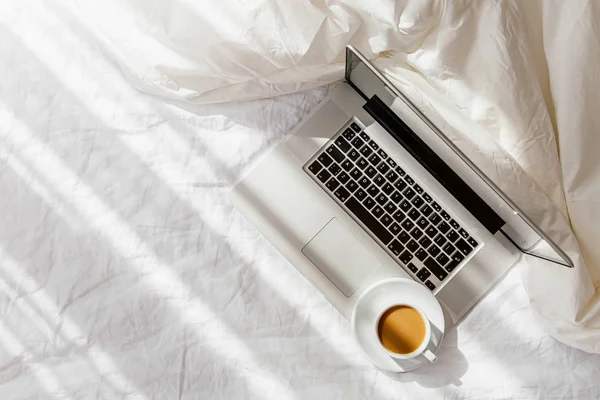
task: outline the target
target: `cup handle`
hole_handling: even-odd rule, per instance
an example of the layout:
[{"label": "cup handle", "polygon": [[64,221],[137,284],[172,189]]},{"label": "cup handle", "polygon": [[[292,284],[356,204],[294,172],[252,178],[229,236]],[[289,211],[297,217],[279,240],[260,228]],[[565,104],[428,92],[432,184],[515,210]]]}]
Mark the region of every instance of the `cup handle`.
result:
[{"label": "cup handle", "polygon": [[422,354],[426,357],[429,362],[434,363],[437,361],[437,357],[433,352],[428,349],[425,349],[425,350]]}]

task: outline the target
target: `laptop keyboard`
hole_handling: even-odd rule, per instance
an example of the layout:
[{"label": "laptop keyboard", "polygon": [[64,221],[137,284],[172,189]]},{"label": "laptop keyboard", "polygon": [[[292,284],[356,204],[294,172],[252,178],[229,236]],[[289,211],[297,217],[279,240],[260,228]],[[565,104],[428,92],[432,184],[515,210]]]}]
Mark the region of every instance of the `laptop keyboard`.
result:
[{"label": "laptop keyboard", "polygon": [[313,161],[308,163],[307,169],[322,185],[331,196],[341,202],[354,218],[358,219],[379,241],[384,248],[432,291],[436,289],[432,276],[441,282],[478,246],[478,242],[372,139],[354,122],[319,151]]}]

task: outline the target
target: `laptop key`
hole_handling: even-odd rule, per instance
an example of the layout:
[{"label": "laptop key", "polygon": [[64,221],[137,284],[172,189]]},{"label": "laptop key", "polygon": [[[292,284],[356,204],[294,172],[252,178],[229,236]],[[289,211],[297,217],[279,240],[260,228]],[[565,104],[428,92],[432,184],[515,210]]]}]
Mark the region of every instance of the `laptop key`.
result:
[{"label": "laptop key", "polygon": [[360,180],[360,179],[362,176],[362,174],[358,168],[354,168],[350,173],[350,176],[356,180]]},{"label": "laptop key", "polygon": [[417,184],[416,183],[413,187],[413,189],[419,194],[421,194],[425,191]]},{"label": "laptop key", "polygon": [[424,261],[427,257],[428,256],[427,252],[424,249],[420,248],[419,248],[415,255],[420,261]]},{"label": "laptop key", "polygon": [[375,166],[381,162],[381,158],[377,155],[376,154],[372,154],[368,159],[371,164]]},{"label": "laptop key", "polygon": [[351,146],[346,139],[341,136],[340,136],[336,138],[335,143],[344,153],[347,153],[351,148]]},{"label": "laptop key", "polygon": [[355,136],[356,135],[354,131],[353,131],[349,128],[347,128],[343,133],[342,135],[348,140],[352,140]]},{"label": "laptop key", "polygon": [[461,228],[459,229],[459,233],[463,238],[467,239],[469,237],[468,233],[463,229]]},{"label": "laptop key", "polygon": [[400,205],[400,209],[401,209],[406,212],[411,209],[412,206],[411,205],[408,201],[408,200],[405,199]]},{"label": "laptop key", "polygon": [[380,149],[379,148],[379,146],[372,140],[370,141],[369,141],[368,145],[374,150]]},{"label": "laptop key", "polygon": [[417,273],[417,277],[423,282],[424,282],[431,276],[431,272],[430,272],[424,267]]},{"label": "laptop key", "polygon": [[322,166],[318,161],[314,161],[308,168],[310,172],[311,171],[314,174],[318,173],[323,167]]},{"label": "laptop key", "polygon": [[404,250],[404,246],[397,240],[393,240],[388,246],[388,248],[395,256],[399,256]]},{"label": "laptop key", "polygon": [[387,227],[388,226],[392,223],[393,220],[392,219],[388,214],[384,214],[380,219],[381,223],[385,226]]},{"label": "laptop key", "polygon": [[388,157],[387,162],[392,168],[395,168],[397,165],[395,161],[391,158],[389,158]]},{"label": "laptop key", "polygon": [[441,253],[436,259],[437,262],[442,266],[444,266],[450,260],[448,256],[445,255],[447,254]]},{"label": "laptop key", "polygon": [[360,180],[358,180],[359,185],[363,188],[365,188],[370,185],[370,180],[366,177],[363,176]]},{"label": "laptop key", "polygon": [[331,176],[331,174],[326,170],[322,170],[317,174],[317,178],[322,182],[325,183]]},{"label": "laptop key", "polygon": [[334,191],[340,184],[335,178],[331,178],[325,185],[330,191]]},{"label": "laptop key", "polygon": [[338,174],[342,169],[341,168],[338,164],[334,163],[332,163],[329,167],[328,169],[334,176]]},{"label": "laptop key", "polygon": [[319,155],[318,159],[320,162],[322,164],[326,167],[328,167],[333,161],[327,154],[323,153]]},{"label": "laptop key", "polygon": [[415,195],[416,194],[413,189],[409,187],[403,193],[404,196],[409,200],[411,200]]},{"label": "laptop key", "polygon": [[390,183],[394,183],[398,177],[398,176],[394,171],[390,171],[386,174],[386,178]]},{"label": "laptop key", "polygon": [[413,256],[409,251],[405,250],[400,256],[400,262],[401,260],[404,264],[408,264],[408,262],[412,260]]},{"label": "laptop key", "polygon": [[433,290],[437,287],[429,280],[428,279],[425,283],[426,287],[430,289],[431,290]]},{"label": "laptop key", "polygon": [[421,213],[427,217],[433,212],[433,209],[428,205],[426,205],[420,209]]},{"label": "laptop key", "polygon": [[441,207],[437,202],[433,202],[431,205],[432,207],[435,211],[439,212],[441,211]]},{"label": "laptop key", "polygon": [[419,247],[418,243],[414,240],[412,238],[406,246],[411,252],[415,252]]},{"label": "laptop key", "polygon": [[376,205],[371,211],[376,218],[379,218],[384,214],[384,210],[378,205]]},{"label": "laptop key", "polygon": [[434,213],[429,217],[429,221],[435,226],[441,221],[441,217],[436,213]]},{"label": "laptop key", "polygon": [[353,149],[347,154],[352,161],[356,161],[360,155],[357,150]]},{"label": "laptop key", "polygon": [[395,172],[399,174],[398,175],[402,177],[403,176],[406,174],[404,170],[401,167],[397,166],[399,167],[395,168]]},{"label": "laptop key", "polygon": [[477,248],[478,242],[476,240],[471,237],[470,236],[467,240],[468,243],[475,248],[476,246]]},{"label": "laptop key", "polygon": [[451,218],[449,214],[444,210],[443,209],[440,213],[443,219],[447,221],[449,221]]},{"label": "laptop key", "polygon": [[391,201],[387,203],[384,208],[389,214],[393,214],[397,209],[397,206]]},{"label": "laptop key", "polygon": [[446,254],[451,255],[456,251],[455,247],[450,243],[446,243],[448,244],[444,245],[443,249]]},{"label": "laptop key", "polygon": [[423,236],[419,241],[419,244],[425,249],[427,249],[432,243],[431,239],[427,236]]},{"label": "laptop key", "polygon": [[340,163],[345,159],[345,155],[339,150],[334,146],[333,145],[326,149],[327,154],[333,158],[333,159],[339,163]]},{"label": "laptop key", "polygon": [[364,157],[362,157],[358,160],[357,164],[360,169],[363,170],[367,167],[369,166],[369,165],[367,161]]},{"label": "laptop key", "polygon": [[408,216],[414,221],[416,221],[419,217],[420,216],[419,212],[415,209],[413,208],[408,212]]},{"label": "laptop key", "polygon": [[384,152],[383,149],[381,149],[378,151],[378,155],[384,160],[388,157],[387,153]]},{"label": "laptop key", "polygon": [[380,187],[385,183],[385,179],[382,175],[378,174],[374,179],[374,182]]},{"label": "laptop key", "polygon": [[385,163],[380,163],[377,168],[380,173],[385,174],[390,170],[390,166]]},{"label": "laptop key", "polygon": [[461,228],[460,227],[458,223],[453,219],[451,219],[450,222],[449,222],[452,227],[452,228],[457,229]]},{"label": "laptop key", "polygon": [[411,272],[416,273],[417,273],[418,269],[413,263],[409,263],[407,266]]},{"label": "laptop key", "polygon": [[429,226],[425,231],[426,234],[431,238],[432,238],[437,234],[437,230],[432,226]]},{"label": "laptop key", "polygon": [[392,201],[397,204],[402,200],[403,196],[397,191],[396,191],[392,194],[391,199]]},{"label": "laptop key", "polygon": [[401,233],[401,228],[399,224],[396,222],[395,222],[390,225],[389,229],[392,234],[397,235],[400,231]]},{"label": "laptop key", "polygon": [[393,239],[393,236],[389,233],[385,227],[366,210],[360,202],[353,197],[350,197],[345,204],[348,209],[377,237],[385,246]]},{"label": "laptop key", "polygon": [[403,212],[399,211],[398,211],[393,214],[393,218],[398,222],[403,222],[401,221],[405,219],[405,214]]},{"label": "laptop key", "polygon": [[444,221],[442,221],[437,227],[440,231],[442,234],[446,234],[450,228],[450,226]]},{"label": "laptop key", "polygon": [[399,240],[403,243],[407,243],[410,239],[410,237],[406,231],[402,231],[398,236],[398,240]]},{"label": "laptop key", "polygon": [[353,130],[358,133],[359,131],[360,133],[361,129],[358,124],[357,124],[354,122],[350,125]]},{"label": "laptop key", "polygon": [[428,250],[428,252],[431,256],[436,257],[441,251],[436,245],[432,245]]},{"label": "laptop key", "polygon": [[448,274],[447,273],[433,258],[429,257],[423,263],[427,268],[430,271],[437,277],[440,281],[446,278]]},{"label": "laptop key", "polygon": [[350,194],[351,193],[347,190],[342,186],[343,187],[339,187],[334,193],[334,194],[340,201],[344,202],[349,198]]},{"label": "laptop key", "polygon": [[352,193],[355,192],[358,187],[358,185],[355,181],[351,180],[344,186]]},{"label": "laptop key", "polygon": [[378,204],[382,206],[388,201],[387,197],[383,194],[379,194],[375,199]]},{"label": "laptop key", "polygon": [[454,244],[463,255],[468,255],[472,250],[472,249],[468,243],[466,242],[461,238]]},{"label": "laptop key", "polygon": [[406,175],[405,180],[409,185],[413,185],[414,184],[414,180],[408,175]]},{"label": "laptop key", "polygon": [[405,182],[401,179],[399,179],[394,185],[394,187],[400,191],[404,190],[407,186],[406,182]]},{"label": "laptop key", "polygon": [[360,149],[364,144],[364,141],[359,138],[360,137],[355,137],[354,140],[353,139],[351,143],[356,149]]},{"label": "laptop key", "polygon": [[459,252],[456,252],[452,257],[449,264],[445,266],[446,271],[451,272],[464,260],[464,256]]},{"label": "laptop key", "polygon": [[407,231],[409,231],[413,229],[415,225],[414,224],[410,219],[405,219],[403,223],[400,225]]},{"label": "laptop key", "polygon": [[424,200],[421,197],[417,196],[412,199],[411,203],[418,209],[424,204]]},{"label": "laptop key", "polygon": [[374,197],[378,196],[380,192],[376,185],[372,184],[367,190],[367,193],[373,197]]},{"label": "laptop key", "polygon": [[374,207],[376,203],[375,202],[372,198],[368,197],[363,201],[362,205],[363,204],[369,210]]},{"label": "laptop key", "polygon": [[367,193],[361,188],[359,188],[354,195],[359,201],[363,201],[367,196]]},{"label": "laptop key", "polygon": [[337,177],[337,178],[342,184],[346,184],[350,178],[347,173],[342,171]]},{"label": "laptop key", "polygon": [[423,195],[422,196],[424,200],[428,203],[430,203],[432,200],[431,196],[427,193],[423,193]]},{"label": "laptop key", "polygon": [[443,246],[446,242],[447,241],[443,235],[439,234],[434,240],[434,244],[435,242],[439,247]]},{"label": "laptop key", "polygon": [[342,167],[345,171],[349,171],[353,168],[353,164],[348,160],[344,160],[341,165]]},{"label": "laptop key", "polygon": [[359,135],[364,141],[368,142],[370,139],[370,138],[366,132],[362,131]]},{"label": "laptop key", "polygon": [[383,187],[382,186],[382,191],[388,195],[389,195],[394,191],[394,187],[388,182],[387,181]]},{"label": "laptop key", "polygon": [[459,235],[453,230],[452,230],[447,233],[446,238],[452,243],[454,243],[459,237]]},{"label": "laptop key", "polygon": [[411,236],[416,240],[420,239],[423,235],[423,231],[422,231],[417,227],[415,227],[410,233]]},{"label": "laptop key", "polygon": [[417,222],[417,225],[422,229],[426,229],[429,224],[429,223],[425,217],[421,217]]},{"label": "laptop key", "polygon": [[363,146],[360,150],[359,152],[365,157],[369,157],[373,152],[373,150],[367,146]]},{"label": "laptop key", "polygon": [[371,178],[373,178],[377,173],[376,169],[372,166],[370,166],[365,170],[365,174]]}]

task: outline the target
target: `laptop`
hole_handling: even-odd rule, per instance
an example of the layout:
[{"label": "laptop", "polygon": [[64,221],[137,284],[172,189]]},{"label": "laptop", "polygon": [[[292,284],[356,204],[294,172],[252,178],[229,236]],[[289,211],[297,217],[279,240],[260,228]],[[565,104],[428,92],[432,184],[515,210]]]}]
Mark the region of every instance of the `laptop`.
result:
[{"label": "laptop", "polygon": [[537,257],[569,267],[573,267],[572,261],[405,96],[353,47],[346,48],[345,81],[336,85],[322,102],[303,120],[289,139],[279,145],[254,168],[231,192],[230,201],[348,320],[359,295],[372,284],[391,277],[408,278],[422,284],[434,294],[455,325],[524,255]]}]

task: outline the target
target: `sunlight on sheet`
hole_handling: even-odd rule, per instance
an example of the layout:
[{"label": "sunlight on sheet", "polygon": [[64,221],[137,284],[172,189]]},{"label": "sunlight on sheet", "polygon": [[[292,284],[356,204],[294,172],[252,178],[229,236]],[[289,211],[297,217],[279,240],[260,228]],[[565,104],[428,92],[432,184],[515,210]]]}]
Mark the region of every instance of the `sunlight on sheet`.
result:
[{"label": "sunlight on sheet", "polygon": [[[217,316],[191,293],[174,273],[158,259],[152,251],[136,234],[132,229],[122,222],[116,213],[105,205],[99,197],[67,167],[64,163],[3,105],[0,105],[0,123],[12,123],[13,128],[11,132],[0,132],[0,136],[9,144],[2,153],[5,158],[11,158],[10,148],[17,148],[25,161],[59,191],[67,198],[71,199],[73,206],[91,226],[95,229],[136,268],[143,282],[158,292],[162,298],[169,302],[173,310],[181,313],[180,320],[192,327],[197,326],[209,321],[218,321]],[[237,337],[223,323],[204,324],[201,332],[197,332],[201,338],[207,338],[207,346],[221,357],[229,361],[229,365],[240,365],[249,387],[256,392],[258,398],[295,399],[294,395],[278,376],[274,375],[257,363],[252,354],[240,340],[221,341],[222,337],[233,338]]]},{"label": "sunlight on sheet", "polygon": [[[63,341],[74,343],[80,346],[86,345],[87,339],[83,332],[65,315],[61,313],[55,303],[29,274],[0,248],[0,292],[11,300],[11,306],[16,308],[24,316],[37,326],[41,332],[46,332],[49,338],[58,333],[64,334]],[[135,394],[135,386],[125,378],[109,355],[92,345],[85,354],[97,373],[103,376],[114,391],[114,395],[122,395],[127,394],[133,398],[143,400],[147,399],[144,395]],[[22,357],[23,361],[27,362],[31,355],[22,345],[15,345],[16,338],[12,338],[7,326],[3,328],[0,338],[13,352],[15,357]],[[60,386],[57,377],[50,371],[39,364],[33,369],[43,374],[38,377],[46,390],[65,392]],[[10,277],[12,285],[1,277]],[[83,374],[81,370],[71,371],[76,374]],[[15,285],[21,288],[21,293],[14,289]],[[28,304],[27,299],[36,305],[34,307]],[[22,293],[28,293],[25,297]],[[42,380],[46,378],[50,381]]]}]

